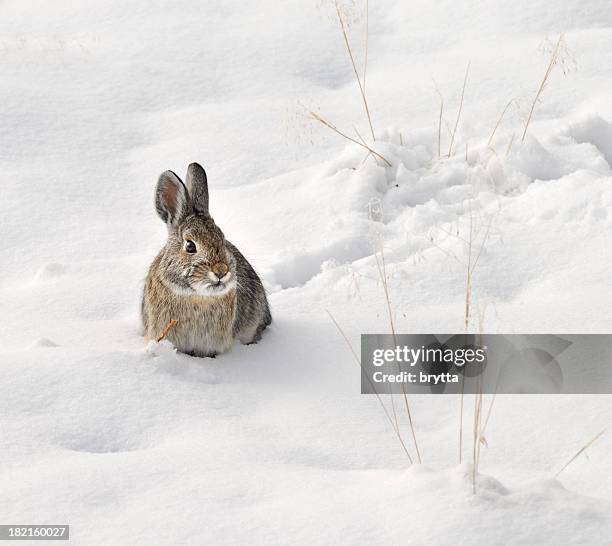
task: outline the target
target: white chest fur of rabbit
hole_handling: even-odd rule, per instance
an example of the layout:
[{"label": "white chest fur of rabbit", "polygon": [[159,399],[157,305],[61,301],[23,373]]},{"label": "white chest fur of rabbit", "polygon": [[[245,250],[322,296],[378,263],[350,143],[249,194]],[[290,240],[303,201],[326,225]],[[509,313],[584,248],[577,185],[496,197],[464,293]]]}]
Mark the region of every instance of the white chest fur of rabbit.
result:
[{"label": "white chest fur of rabbit", "polygon": [[185,184],[170,170],[160,176],[156,190],[156,210],[168,228],[168,239],[164,247],[152,263],[145,284],[142,303],[142,318],[146,336],[153,338],[159,337],[169,323],[176,319],[176,325],[168,332],[167,337],[179,351],[196,356],[212,356],[229,350],[236,338],[246,345],[260,340],[263,331],[272,321],[264,288],[254,269],[235,246],[228,242],[209,214],[207,178],[204,169],[195,162],[189,166]]}]

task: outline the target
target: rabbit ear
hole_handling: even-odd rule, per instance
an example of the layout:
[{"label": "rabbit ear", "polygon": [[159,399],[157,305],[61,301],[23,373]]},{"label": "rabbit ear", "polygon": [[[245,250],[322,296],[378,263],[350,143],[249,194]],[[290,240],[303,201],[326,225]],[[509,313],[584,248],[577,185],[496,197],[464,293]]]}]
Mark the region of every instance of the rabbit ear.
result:
[{"label": "rabbit ear", "polygon": [[159,178],[156,189],[155,201],[157,213],[166,224],[176,226],[186,215],[189,209],[189,202],[188,193],[186,187],[174,172],[170,171],[164,171]]},{"label": "rabbit ear", "polygon": [[195,211],[208,214],[209,206],[209,201],[207,179],[206,173],[201,165],[197,163],[191,163],[188,168],[187,172],[186,183],[192,202],[193,207]]}]

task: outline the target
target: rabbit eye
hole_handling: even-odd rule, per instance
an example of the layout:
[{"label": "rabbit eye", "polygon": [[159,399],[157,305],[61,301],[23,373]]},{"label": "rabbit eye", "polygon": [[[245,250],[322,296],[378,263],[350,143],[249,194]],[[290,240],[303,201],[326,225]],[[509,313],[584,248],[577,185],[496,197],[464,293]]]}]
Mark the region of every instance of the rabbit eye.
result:
[{"label": "rabbit eye", "polygon": [[189,253],[196,253],[197,249],[195,244],[193,241],[187,240],[184,247],[186,252]]}]

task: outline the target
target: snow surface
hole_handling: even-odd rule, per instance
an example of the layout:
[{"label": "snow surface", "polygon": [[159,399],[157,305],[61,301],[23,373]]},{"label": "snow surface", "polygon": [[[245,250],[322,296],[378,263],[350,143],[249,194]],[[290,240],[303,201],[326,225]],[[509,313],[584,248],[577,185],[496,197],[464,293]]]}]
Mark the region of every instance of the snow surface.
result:
[{"label": "snow surface", "polygon": [[[359,395],[359,371],[325,310],[332,312],[356,347],[361,332],[388,332],[386,305],[373,251],[382,240],[398,332],[462,331],[470,219],[480,257],[474,273],[472,326],[493,333],[607,333],[612,327],[609,268],[612,219],[612,16],[606,0],[487,2],[371,1],[367,89],[377,136],[376,150],[393,163],[388,169],[324,128],[305,121],[305,109],[315,109],[346,131],[368,135],[354,78],[330,4],[312,1],[258,2],[10,2],[0,5],[0,97],[3,102],[0,219],[2,241],[0,359],[0,523],[70,523],[72,544],[131,545],[282,543],[529,544],[610,544],[612,533],[612,441],[608,432],[555,479],[554,474],[612,418],[610,396],[509,396],[497,398],[487,427],[475,496],[468,462],[458,466],[458,400],[453,397],[413,397],[411,404],[424,465],[410,466],[375,398]],[[261,342],[209,361],[175,353],[167,342],[147,344],[141,336],[137,305],[147,265],[163,243],[165,231],[151,204],[157,174],[169,168],[183,174],[190,161],[200,161],[208,172],[213,217],[260,272],[269,290],[275,323]],[[524,143],[520,142],[522,122],[547,64],[541,45],[565,30],[570,73],[553,72]],[[437,159],[438,88],[444,97],[445,117],[453,126],[467,61],[470,69],[454,157]],[[363,5],[352,8],[351,38],[357,50],[363,38]],[[517,99],[503,120],[489,149],[486,143],[500,113],[511,98]],[[413,452],[403,414],[402,431]],[[443,126],[442,149],[450,140]]]}]

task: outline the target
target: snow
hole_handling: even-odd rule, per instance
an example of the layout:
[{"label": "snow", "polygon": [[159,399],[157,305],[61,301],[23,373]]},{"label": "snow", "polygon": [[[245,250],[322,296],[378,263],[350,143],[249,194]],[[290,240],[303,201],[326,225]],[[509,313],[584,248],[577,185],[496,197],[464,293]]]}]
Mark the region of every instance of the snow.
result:
[{"label": "snow", "polygon": [[[355,81],[329,2],[209,3],[186,1],[170,3],[68,2],[5,2],[0,9],[3,118],[0,293],[3,315],[0,331],[0,523],[69,523],[73,544],[153,545],[218,543],[605,544],[612,532],[612,441],[607,433],[555,478],[556,472],[612,419],[609,396],[500,396],[494,401],[474,495],[471,474],[471,427],[465,432],[463,463],[458,465],[458,399],[420,395],[410,399],[424,465],[410,465],[375,398],[359,395],[360,372],[326,311],[332,312],[356,348],[360,333],[389,332],[387,310],[374,252],[382,243],[397,331],[422,333],[462,331],[470,222],[479,258],[474,272],[472,328],[492,333],[607,333],[612,326],[609,283],[612,191],[612,68],[612,22],[607,2],[531,0],[512,3],[371,2],[367,90],[377,137],[375,149],[393,164],[388,168],[303,115],[314,108],[342,128],[368,134]],[[201,161],[208,173],[213,218],[259,271],[270,294],[274,323],[261,342],[208,361],[177,354],[168,342],[145,342],[137,315],[143,278],[166,233],[153,208],[153,188],[159,173],[169,168],[182,175],[190,161]],[[575,66],[564,77],[559,67],[553,72],[523,143],[521,126],[548,61],[540,46],[563,31]],[[453,157],[437,158],[438,88],[444,97],[446,119],[453,126],[467,62],[471,66]],[[352,10],[351,38],[356,48],[363,33],[363,4]],[[518,98],[498,127],[491,149],[486,143],[501,112],[511,98]],[[400,413],[402,432],[413,454],[406,417]],[[466,428],[474,401],[466,398]],[[443,127],[442,151],[450,140]]]}]

